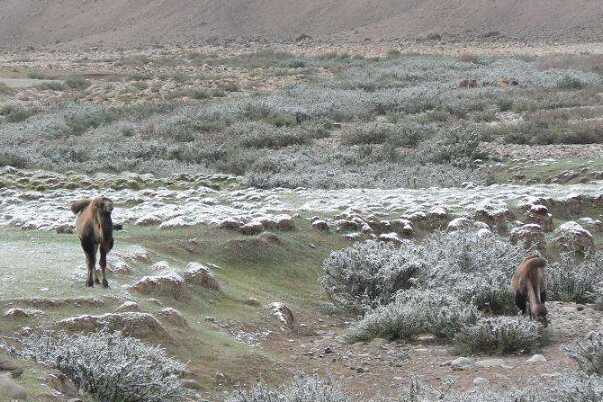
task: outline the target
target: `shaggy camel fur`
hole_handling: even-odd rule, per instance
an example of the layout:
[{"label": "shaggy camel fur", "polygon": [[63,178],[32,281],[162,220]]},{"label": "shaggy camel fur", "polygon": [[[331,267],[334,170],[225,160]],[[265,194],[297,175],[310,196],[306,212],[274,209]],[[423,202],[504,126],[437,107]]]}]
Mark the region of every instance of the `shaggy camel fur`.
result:
[{"label": "shaggy camel fur", "polygon": [[100,265],[102,273],[102,283],[105,288],[110,287],[106,278],[106,255],[113,247],[114,242],[112,233],[113,227],[111,216],[113,208],[113,203],[110,199],[103,197],[88,199],[73,202],[71,206],[72,212],[77,215],[76,224],[76,230],[86,257],[88,275],[86,285],[93,288],[95,282],[100,285],[99,276],[95,275],[96,253],[100,247]]},{"label": "shaggy camel fur", "polygon": [[527,314],[527,303],[529,300],[529,312],[531,318],[541,322],[545,327],[548,323],[547,316],[547,310],[545,306],[546,297],[545,282],[545,274],[544,270],[546,263],[545,259],[535,256],[529,256],[520,264],[512,278],[512,286],[516,304],[523,314]]}]

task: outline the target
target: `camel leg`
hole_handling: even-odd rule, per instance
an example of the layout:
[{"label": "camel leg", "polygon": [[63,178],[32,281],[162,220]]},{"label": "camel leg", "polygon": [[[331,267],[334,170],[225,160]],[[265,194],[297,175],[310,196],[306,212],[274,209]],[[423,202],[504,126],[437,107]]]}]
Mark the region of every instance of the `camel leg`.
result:
[{"label": "camel leg", "polygon": [[527,312],[527,297],[523,295],[519,292],[516,292],[515,297],[515,303],[522,313],[524,316]]},{"label": "camel leg", "polygon": [[109,286],[108,282],[106,278],[106,257],[107,251],[104,246],[101,245],[100,250],[100,265],[102,273],[102,283],[104,288],[109,288]]},{"label": "camel leg", "polygon": [[88,273],[86,285],[88,287],[94,287],[95,268],[96,260],[96,247],[92,244],[82,241],[82,247],[84,251],[86,256],[87,268],[87,275]]}]

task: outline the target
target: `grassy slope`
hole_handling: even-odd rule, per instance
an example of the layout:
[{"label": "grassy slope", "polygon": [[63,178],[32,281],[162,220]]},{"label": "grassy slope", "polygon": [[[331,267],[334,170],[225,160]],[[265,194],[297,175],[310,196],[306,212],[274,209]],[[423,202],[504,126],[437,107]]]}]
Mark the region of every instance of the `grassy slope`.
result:
[{"label": "grassy slope", "polygon": [[[205,389],[214,390],[216,372],[223,372],[241,382],[251,383],[261,378],[266,381],[283,379],[286,373],[283,362],[287,356],[274,355],[236,341],[228,332],[228,328],[270,329],[279,330],[268,317],[264,305],[274,301],[283,301],[298,315],[315,314],[324,298],[317,281],[321,260],[333,249],[344,247],[346,243],[339,236],[300,230],[293,232],[276,232],[280,240],[276,243],[268,243],[257,237],[245,237],[235,233],[200,226],[192,228],[161,231],[156,228],[131,227],[117,235],[117,249],[123,249],[132,244],[140,244],[149,250],[154,262],[166,259],[174,270],[181,270],[191,261],[217,265],[216,274],[224,289],[222,294],[191,288],[187,297],[178,301],[161,297],[160,304],[178,309],[188,320],[191,329],[168,328],[175,341],[166,343],[170,352],[183,361],[187,361]],[[16,301],[25,296],[47,297],[36,290],[45,284],[51,288],[46,294],[56,297],[124,296],[126,292],[122,285],[132,283],[142,275],[151,273],[150,264],[138,264],[127,277],[114,275],[110,277],[111,289],[85,289],[82,282],[69,279],[58,270],[47,270],[42,265],[22,274],[36,279],[24,280],[25,286],[9,297],[3,296],[3,307],[8,308],[7,302]],[[48,249],[58,248],[70,250],[56,258],[63,258],[64,271],[71,270],[84,261],[74,236],[0,229],[4,238],[21,247],[34,240]],[[59,319],[74,315],[103,313],[113,311],[120,301],[105,297],[105,305],[97,307],[68,303],[60,307],[44,309],[47,315],[27,321],[13,321],[0,316],[0,333],[5,336],[23,326],[46,326]],[[133,296],[145,312],[155,312],[162,308],[157,302],[141,296]],[[249,306],[244,302],[251,297],[257,299],[262,306]],[[217,324],[209,323],[204,319],[209,316],[216,317]],[[11,264],[7,262],[0,273],[3,277]],[[300,228],[309,228],[308,222],[298,222]],[[198,239],[193,247],[187,239]],[[69,285],[61,287],[61,280]],[[29,389],[34,389],[25,381]]]}]

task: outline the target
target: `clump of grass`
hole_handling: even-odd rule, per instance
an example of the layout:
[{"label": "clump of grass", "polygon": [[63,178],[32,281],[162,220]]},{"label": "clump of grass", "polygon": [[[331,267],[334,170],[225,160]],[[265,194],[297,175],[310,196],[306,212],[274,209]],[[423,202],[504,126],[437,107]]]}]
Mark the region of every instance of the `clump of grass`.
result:
[{"label": "clump of grass", "polygon": [[455,338],[456,345],[460,352],[465,353],[498,353],[503,354],[521,351],[526,352],[532,350],[540,344],[541,340],[538,328],[538,324],[530,320],[520,317],[511,317],[499,316],[501,317],[484,318],[477,322],[477,324],[463,327]]},{"label": "clump of grass", "polygon": [[64,82],[67,87],[73,89],[82,90],[87,88],[91,85],[90,81],[81,76],[76,75],[72,75],[72,76],[67,77]]},{"label": "clump of grass", "polygon": [[559,89],[568,90],[576,90],[583,89],[586,85],[583,81],[577,78],[570,75],[565,75],[558,81],[557,86]]},{"label": "clump of grass", "polygon": [[22,122],[26,120],[32,116],[38,113],[38,109],[34,108],[25,108],[25,107],[8,104],[1,107],[0,110],[0,116],[4,116],[7,122],[12,123],[17,123]]}]

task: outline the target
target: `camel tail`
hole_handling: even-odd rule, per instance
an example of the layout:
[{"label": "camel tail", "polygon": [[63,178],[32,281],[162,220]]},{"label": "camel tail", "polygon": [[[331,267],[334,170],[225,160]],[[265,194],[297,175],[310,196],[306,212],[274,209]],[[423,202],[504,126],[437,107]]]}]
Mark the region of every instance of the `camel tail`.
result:
[{"label": "camel tail", "polygon": [[71,206],[71,210],[73,214],[77,214],[83,210],[90,204],[91,200],[87,199],[85,200],[80,200],[72,202]]}]

